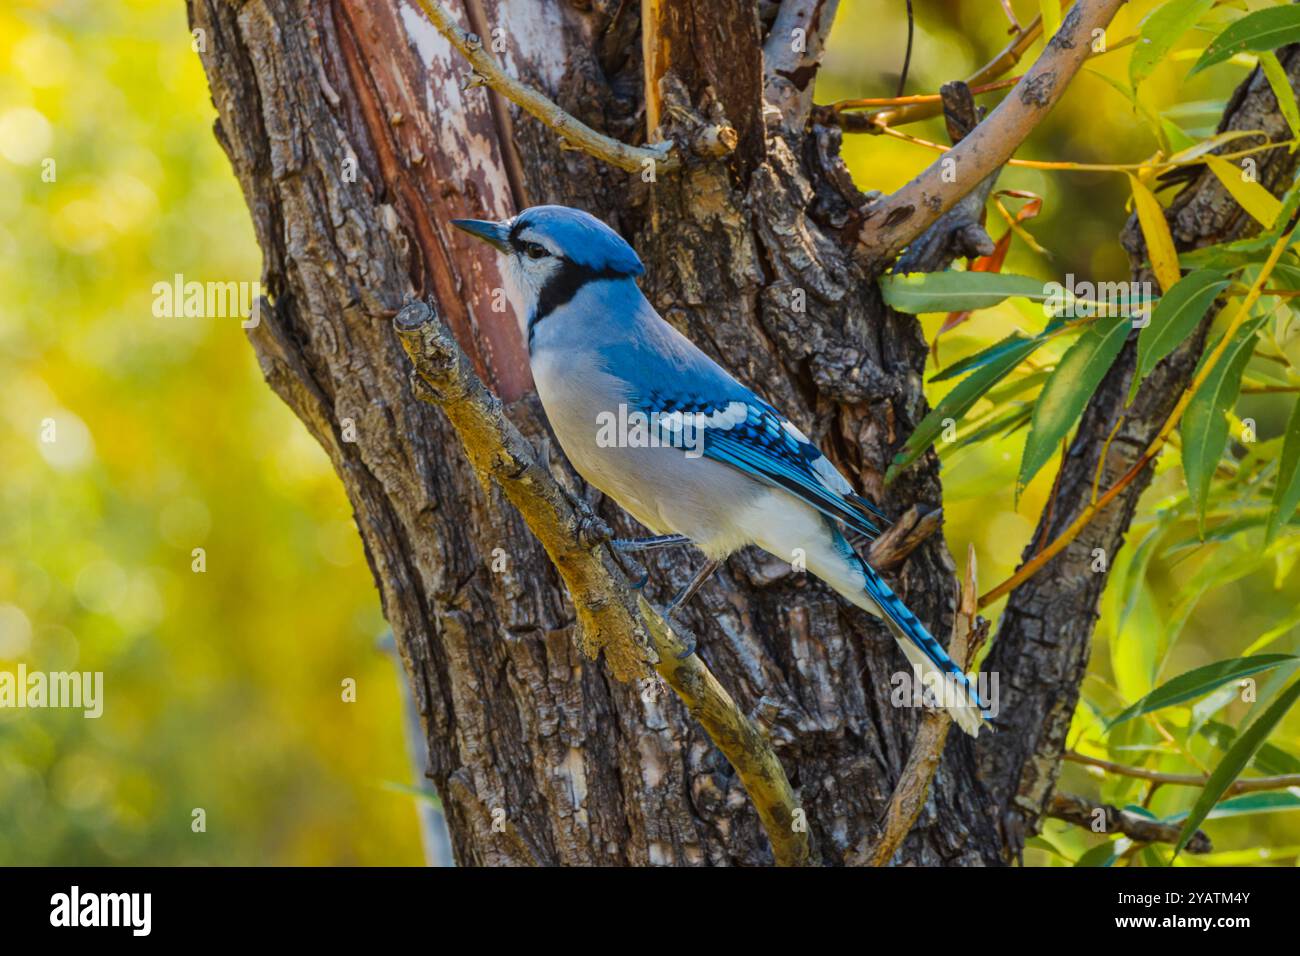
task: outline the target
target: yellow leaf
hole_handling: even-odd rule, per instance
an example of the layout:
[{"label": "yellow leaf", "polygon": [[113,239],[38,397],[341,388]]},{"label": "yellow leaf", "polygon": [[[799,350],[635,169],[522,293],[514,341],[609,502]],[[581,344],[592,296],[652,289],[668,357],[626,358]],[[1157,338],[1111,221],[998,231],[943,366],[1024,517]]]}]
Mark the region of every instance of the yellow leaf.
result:
[{"label": "yellow leaf", "polygon": [[1164,212],[1154,194],[1136,176],[1129,175],[1136,211],[1145,241],[1153,272],[1163,292],[1167,292],[1181,277],[1177,254]]},{"label": "yellow leaf", "polygon": [[1246,179],[1247,170],[1217,156],[1207,156],[1206,160],[1210,168],[1233,198],[1254,218],[1266,228],[1271,228],[1276,221],[1281,211],[1281,202],[1256,181]]}]

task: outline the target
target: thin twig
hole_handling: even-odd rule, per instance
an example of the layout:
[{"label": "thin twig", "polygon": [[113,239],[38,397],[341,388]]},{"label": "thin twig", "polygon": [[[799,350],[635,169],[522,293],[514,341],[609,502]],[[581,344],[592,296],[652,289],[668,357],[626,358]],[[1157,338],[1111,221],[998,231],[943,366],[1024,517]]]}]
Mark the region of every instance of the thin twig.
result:
[{"label": "thin twig", "polygon": [[[974,89],[998,79],[1017,65],[1024,54],[1042,33],[1041,16],[1035,16],[1033,20],[1019,30],[1004,49],[988,63],[966,79],[966,83]],[[942,107],[937,99],[932,102],[909,105],[864,117],[843,117],[846,132],[856,131],[858,124],[854,120],[863,120],[862,126],[876,125],[892,127],[929,118],[940,114]]]},{"label": "thin twig", "polygon": [[[1097,466],[1094,473],[1091,489],[1090,502],[1096,502],[1098,497],[1101,479],[1111,444],[1128,416],[1122,412],[1117,418],[1101,449]],[[1058,478],[1065,472],[1064,468],[1068,446],[1067,446],[1063,437],[1063,452],[1061,462],[1061,467],[1058,472]],[[1045,530],[1050,522],[1050,514],[1047,522],[1044,526]]]},{"label": "thin twig", "polygon": [[580,513],[503,412],[501,402],[486,389],[450,333],[428,305],[412,301],[394,319],[395,329],[417,372],[412,381],[419,397],[440,407],[453,425],[478,476],[495,481],[535,534],[566,584],[578,618],[578,645],[593,660],[601,651],[619,681],[644,676],[649,665],[670,685],[737,772],[769,837],[777,865],[808,865],[810,857],[807,829],[796,826],[794,793],[770,742],[744,713],[695,653],[679,658],[688,646],[640,595],[635,596],[600,540],[597,518]]},{"label": "thin twig", "polygon": [[663,39],[659,27],[664,14],[663,0],[641,0],[641,31],[643,70],[643,94],[646,134],[647,141],[653,141],[661,122],[662,100],[659,83],[666,65],[667,51],[663,46]]},{"label": "thin twig", "polygon": [[901,566],[910,553],[939,528],[942,520],[942,509],[936,509],[922,513],[916,505],[912,505],[890,525],[888,529],[870,545],[868,561],[877,571],[890,571]]},{"label": "thin twig", "polygon": [[913,49],[915,20],[912,0],[906,0],[907,32],[905,55],[897,86],[896,96],[902,98],[908,76]]},{"label": "thin twig", "polygon": [[635,147],[596,131],[562,109],[543,94],[511,77],[484,49],[481,38],[462,29],[439,0],[413,0],[442,35],[466,58],[483,82],[526,111],[557,133],[566,144],[624,170],[637,173],[652,167],[660,174],[679,169],[681,161],[670,142],[647,147]]},{"label": "thin twig", "polygon": [[[1055,793],[1046,811],[1046,816],[1062,820],[1101,833],[1121,833],[1143,844],[1158,842],[1177,844],[1181,835],[1181,825],[1163,823],[1108,804],[1095,803],[1079,795]],[[1208,835],[1197,829],[1185,848],[1190,854],[1212,853],[1213,846]],[[1098,811],[1100,811],[1103,829],[1097,830]]]},{"label": "thin twig", "polygon": [[[825,125],[834,120],[834,115],[848,111],[861,109],[934,103],[942,107],[942,93],[914,94],[906,96],[867,98],[853,98],[836,101],[825,105],[818,105],[815,109],[814,120]],[[970,87],[971,94],[978,95],[1014,86],[1020,79],[1020,75],[977,87]]]},{"label": "thin twig", "polygon": [[859,235],[860,253],[869,262],[879,265],[887,262],[985,178],[1001,168],[1059,100],[1090,53],[1093,30],[1106,28],[1125,0],[1078,0],[1064,19],[1062,26],[1012,92],[960,143],[897,192],[869,206]]},{"label": "thin twig", "polygon": [[[924,108],[941,101],[938,94],[916,94],[908,96],[869,98],[849,98],[825,105],[816,105],[812,114],[815,122],[837,126],[845,133],[865,133],[874,134],[895,131],[897,126],[929,117],[918,116],[894,120],[890,116],[900,108]],[[1019,74],[994,81],[970,86],[976,96],[1012,87],[1022,79]],[[1103,51],[1090,54],[1091,58],[1115,52],[1137,42],[1138,37],[1134,35],[1120,40]],[[869,113],[857,113],[856,110],[874,110]]]},{"label": "thin twig", "polygon": [[1004,11],[1007,16],[1011,26],[1010,32],[1016,32],[1023,28],[1021,28],[1014,11],[1009,0],[1001,0],[1002,6]]},{"label": "thin twig", "polygon": [[[1100,769],[1106,772],[1148,781],[1158,784],[1203,787],[1209,783],[1209,776],[1202,774],[1172,774],[1119,764],[1100,758],[1091,757],[1068,749],[1063,755],[1064,760]],[[1300,774],[1236,779],[1224,792],[1224,796],[1300,787]]]},{"label": "thin twig", "polygon": [[[1087,163],[1071,161],[1029,160],[1012,158],[1004,165],[1047,171],[1093,172],[1114,172],[1159,173],[1180,168],[1188,168],[1205,165],[1204,156],[1194,156],[1190,158],[1161,160],[1130,163]],[[1281,148],[1289,149],[1298,144],[1300,140],[1272,141],[1230,153],[1215,154],[1221,159],[1232,160]],[[952,148],[890,128],[878,130],[884,135],[938,152],[949,153]]]}]

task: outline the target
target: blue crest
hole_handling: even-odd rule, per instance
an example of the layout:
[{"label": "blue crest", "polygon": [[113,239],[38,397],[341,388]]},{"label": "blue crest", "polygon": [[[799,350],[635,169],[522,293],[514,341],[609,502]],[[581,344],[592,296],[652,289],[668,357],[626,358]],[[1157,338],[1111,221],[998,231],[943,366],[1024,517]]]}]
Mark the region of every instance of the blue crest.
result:
[{"label": "blue crest", "polygon": [[610,273],[627,276],[640,276],[644,271],[643,264],[631,246],[613,229],[589,213],[573,208],[555,205],[544,205],[527,208],[512,221],[510,232],[512,238],[527,233],[540,238],[575,264],[597,273]]}]

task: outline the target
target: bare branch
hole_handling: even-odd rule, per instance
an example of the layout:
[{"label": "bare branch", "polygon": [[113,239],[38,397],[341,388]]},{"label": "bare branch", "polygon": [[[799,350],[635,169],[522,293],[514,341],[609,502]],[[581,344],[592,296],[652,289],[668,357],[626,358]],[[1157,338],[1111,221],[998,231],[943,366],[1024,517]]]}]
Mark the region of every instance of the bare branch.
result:
[{"label": "bare branch", "polygon": [[916,505],[912,505],[890,525],[884,533],[872,543],[868,556],[869,563],[879,571],[889,571],[900,567],[911,552],[939,528],[942,518],[941,508],[923,513]]},{"label": "bare branch", "polygon": [[[1074,751],[1064,751],[1063,758],[1068,761],[1100,769],[1109,773],[1141,779],[1160,784],[1205,787],[1209,781],[1208,775],[1166,773],[1116,763],[1100,758],[1091,757]],[[1267,777],[1241,778],[1232,782],[1224,792],[1225,796],[1300,787],[1300,773]]]},{"label": "bare branch", "polygon": [[641,172],[651,162],[658,173],[667,173],[680,168],[681,161],[670,142],[647,147],[635,147],[596,131],[562,109],[543,94],[511,77],[484,49],[481,38],[462,29],[439,0],[413,0],[438,30],[469,62],[483,82],[551,128],[570,146],[629,172]]},{"label": "bare branch", "polygon": [[695,653],[679,658],[689,645],[638,595],[634,595],[606,548],[589,540],[599,520],[578,511],[546,468],[537,461],[532,448],[503,413],[501,402],[485,387],[450,333],[427,304],[412,301],[393,319],[396,331],[417,372],[412,381],[419,397],[441,407],[452,423],[478,476],[497,483],[540,541],[568,587],[578,620],[578,644],[591,659],[602,651],[619,681],[644,676],[650,664],[675,692],[736,770],[760,817],[778,865],[806,865],[811,861],[806,828],[795,828],[795,797],[786,775],[767,738],[743,712]]},{"label": "bare branch", "polygon": [[789,131],[801,130],[811,110],[814,81],[824,49],[824,41],[830,30],[839,0],[783,0],[764,46],[764,101],[780,113],[782,125]]},{"label": "bare branch", "polygon": [[[985,206],[1001,171],[999,167],[939,218],[911,243],[895,265],[894,272],[930,272],[944,270],[954,258],[962,256],[970,258],[993,254],[995,244],[983,226]],[[970,87],[960,81],[944,84],[941,90],[945,119],[951,142],[957,145],[975,129],[981,119]]]},{"label": "bare branch", "polygon": [[900,190],[868,207],[859,237],[860,252],[871,264],[887,262],[938,218],[1006,162],[1042,119],[1049,113],[1091,51],[1094,30],[1104,29],[1125,0],[1079,0],[1070,11],[1057,34],[1047,44],[1043,53],[1012,91],[969,136]]},{"label": "bare branch", "polygon": [[[1141,843],[1178,843],[1182,829],[1180,825],[1160,822],[1108,804],[1095,803],[1082,796],[1058,793],[1053,796],[1046,812],[1047,816],[1065,821],[1101,833],[1121,833]],[[1201,854],[1212,852],[1213,846],[1208,835],[1197,829],[1185,847],[1188,853]],[[1098,810],[1102,815],[1104,830],[1098,831],[1094,827],[1098,819]]]}]

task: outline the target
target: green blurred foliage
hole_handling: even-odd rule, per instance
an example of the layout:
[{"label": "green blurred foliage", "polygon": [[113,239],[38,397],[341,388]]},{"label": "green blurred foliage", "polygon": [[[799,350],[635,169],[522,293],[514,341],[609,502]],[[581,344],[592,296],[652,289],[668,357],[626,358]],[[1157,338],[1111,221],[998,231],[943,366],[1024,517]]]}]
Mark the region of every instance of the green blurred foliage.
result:
[{"label": "green blurred foliage", "polygon": [[[324,453],[264,383],[238,318],[156,318],[152,286],[177,274],[194,281],[256,281],[261,261],[243,198],[211,130],[215,114],[179,0],[87,1],[0,7],[0,364],[0,669],[103,671],[105,704],[99,720],[66,710],[0,710],[0,864],[421,864],[414,800],[383,785],[410,781],[394,663],[375,644],[385,625],[348,504]],[[191,571],[194,548],[205,548],[206,572]],[[343,679],[356,680],[356,703],[343,702]],[[192,832],[193,809],[206,811],[206,832]]]},{"label": "green blurred foliage", "polygon": [[[393,663],[375,648],[383,622],[346,501],[324,455],[263,382],[237,319],[155,318],[152,287],[178,274],[195,281],[256,281],[260,262],[243,198],[211,131],[214,113],[179,0],[19,2],[0,9],[0,285],[7,293],[0,305],[0,669],[104,671],[105,711],[98,721],[60,710],[0,711],[0,863],[420,863],[414,801],[388,781],[410,781]],[[1269,652],[1300,651],[1294,615],[1300,584],[1293,547],[1265,552],[1258,527],[1203,544],[1176,504],[1186,498],[1176,450],[1166,451],[1122,555],[1114,562],[1071,745],[1119,761],[1178,773],[1211,769],[1226,744],[1201,734],[1185,739],[1190,707],[1132,720],[1105,737],[1101,724],[1153,687],[1196,666],[1236,656],[1273,629]],[[998,186],[1043,196],[1043,213],[1025,224],[1049,256],[1014,241],[1005,271],[1060,281],[1068,272],[1095,281],[1126,280],[1129,266],[1118,240],[1130,191],[1123,174],[1007,168]],[[943,455],[948,542],[960,561],[974,543],[984,591],[1014,571],[1052,486],[1053,461],[1014,499],[1024,429]],[[1147,122],[1103,75],[1126,82],[1131,47],[1096,58],[1018,155],[1026,158],[1105,163],[1144,161],[1159,145]],[[818,76],[817,101],[893,94],[906,31],[903,0],[842,2],[826,63]],[[926,92],[985,63],[1009,38],[1000,3],[918,0],[916,45],[907,93]],[[1142,109],[1168,115],[1192,138],[1207,136],[1250,58],[1185,76],[1212,32],[1189,35],[1141,86]],[[1209,820],[1218,863],[1295,863],[1300,851],[1300,812]],[[893,191],[935,158],[933,151],[883,136],[847,136],[844,153],[860,186]],[[1197,791],[1094,776],[1067,763],[1061,789],[1168,815],[1189,809]],[[931,373],[1019,328],[1041,328],[1039,309],[1014,301],[980,312],[941,339]],[[1070,865],[1105,839],[1052,820],[1026,854],[1027,865]],[[1236,413],[1254,418],[1263,444],[1282,434],[1290,397],[1246,395]],[[1232,729],[1253,711],[1233,695],[1196,718]],[[1137,0],[1120,11],[1109,42],[1132,35],[1156,2]],[[1299,753],[1300,715],[1293,713],[1272,739],[1283,755]],[[1259,701],[1275,697],[1291,670],[1259,674]],[[906,127],[907,133],[945,143],[941,120]],[[1064,353],[1069,342],[1050,342],[1033,360],[1045,369]],[[1142,553],[1136,546],[1159,528],[1172,537]],[[206,809],[207,833],[191,832],[193,808]],[[342,702],[341,681],[357,680],[357,703]],[[1015,0],[1022,23],[1038,12],[1033,0]],[[193,548],[206,549],[206,572],[191,571]],[[945,317],[921,318],[931,340]],[[1167,847],[1130,862],[1168,860]],[[953,383],[931,389],[936,402]]]}]

